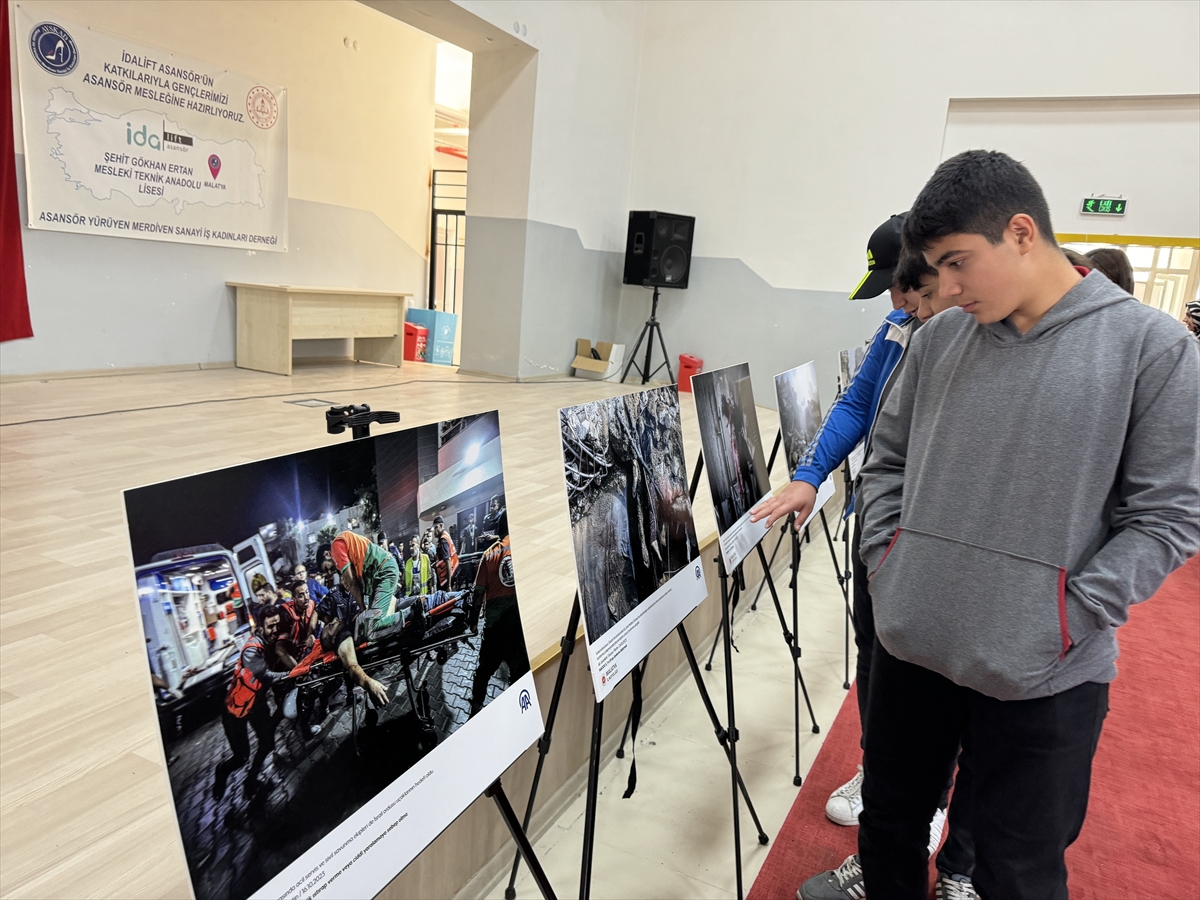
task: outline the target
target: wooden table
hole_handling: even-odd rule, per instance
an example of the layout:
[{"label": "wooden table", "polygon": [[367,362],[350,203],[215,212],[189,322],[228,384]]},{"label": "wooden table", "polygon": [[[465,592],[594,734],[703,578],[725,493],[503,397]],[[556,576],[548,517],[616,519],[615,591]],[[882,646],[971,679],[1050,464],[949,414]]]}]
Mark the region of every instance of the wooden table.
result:
[{"label": "wooden table", "polygon": [[226,282],[236,289],[237,319],[236,363],[238,367],[286,375],[292,375],[292,340],[304,339],[353,338],[353,359],[400,366],[403,358],[405,299],[412,293]]}]

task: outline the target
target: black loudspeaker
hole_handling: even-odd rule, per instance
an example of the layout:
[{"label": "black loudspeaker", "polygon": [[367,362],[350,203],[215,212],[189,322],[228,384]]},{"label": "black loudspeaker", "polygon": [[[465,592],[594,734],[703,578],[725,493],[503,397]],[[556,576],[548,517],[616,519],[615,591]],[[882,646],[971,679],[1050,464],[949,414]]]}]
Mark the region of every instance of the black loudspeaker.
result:
[{"label": "black loudspeaker", "polygon": [[651,287],[687,288],[689,277],[695,217],[652,211],[630,211],[623,282]]}]

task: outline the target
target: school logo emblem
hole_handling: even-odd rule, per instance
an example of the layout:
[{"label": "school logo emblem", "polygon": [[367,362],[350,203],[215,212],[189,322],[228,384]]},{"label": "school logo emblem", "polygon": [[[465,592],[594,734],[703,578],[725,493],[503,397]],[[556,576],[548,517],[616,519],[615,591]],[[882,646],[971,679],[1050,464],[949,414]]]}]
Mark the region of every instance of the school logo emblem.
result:
[{"label": "school logo emblem", "polygon": [[30,50],[33,57],[44,70],[52,74],[60,76],[67,75],[76,68],[80,56],[75,42],[66,30],[52,22],[44,22],[34,27],[30,34]]},{"label": "school logo emblem", "polygon": [[247,114],[251,121],[258,127],[265,130],[273,127],[278,118],[278,103],[273,93],[267,88],[263,86],[255,86],[248,93],[246,101]]},{"label": "school logo emblem", "polygon": [[515,578],[512,560],[510,555],[505,555],[501,562],[499,569],[499,578],[502,585],[509,588],[515,587]]}]

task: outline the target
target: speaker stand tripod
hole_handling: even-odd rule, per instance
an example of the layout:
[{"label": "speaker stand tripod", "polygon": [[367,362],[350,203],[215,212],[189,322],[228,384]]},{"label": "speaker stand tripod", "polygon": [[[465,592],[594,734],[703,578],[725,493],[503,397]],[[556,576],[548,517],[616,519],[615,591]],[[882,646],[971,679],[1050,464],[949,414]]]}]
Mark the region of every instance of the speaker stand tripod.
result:
[{"label": "speaker stand tripod", "polygon": [[[671,383],[675,383],[675,377],[669,361],[669,355],[662,335],[661,326],[656,317],[657,307],[660,295],[659,288],[655,285],[653,295],[651,316],[645,323],[627,363],[621,379],[622,383],[627,379],[631,368],[636,368],[641,376],[641,384],[647,384],[650,378],[665,366],[669,374]],[[664,361],[651,372],[650,368],[655,336],[663,352]],[[635,360],[644,339],[646,341],[645,358],[642,366],[637,366]]]}]

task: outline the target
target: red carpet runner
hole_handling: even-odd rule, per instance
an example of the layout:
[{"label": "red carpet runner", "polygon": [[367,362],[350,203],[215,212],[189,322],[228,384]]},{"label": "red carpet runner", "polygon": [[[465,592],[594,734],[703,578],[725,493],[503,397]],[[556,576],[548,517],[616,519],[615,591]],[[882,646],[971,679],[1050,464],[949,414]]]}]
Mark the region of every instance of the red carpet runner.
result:
[{"label": "red carpet runner", "polygon": [[[1072,900],[1189,900],[1200,896],[1200,560],[1197,556],[1170,577],[1153,599],[1132,609],[1130,620],[1120,631],[1119,675],[1110,692],[1110,706],[1094,765],[1088,816],[1079,839],[1067,852]],[[857,829],[835,826],[823,816],[828,794],[851,777],[859,760],[860,724],[853,689],[847,698],[749,894],[748,900],[789,900],[801,882],[814,873],[837,866],[856,849]]]}]

